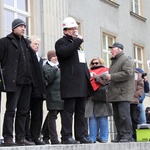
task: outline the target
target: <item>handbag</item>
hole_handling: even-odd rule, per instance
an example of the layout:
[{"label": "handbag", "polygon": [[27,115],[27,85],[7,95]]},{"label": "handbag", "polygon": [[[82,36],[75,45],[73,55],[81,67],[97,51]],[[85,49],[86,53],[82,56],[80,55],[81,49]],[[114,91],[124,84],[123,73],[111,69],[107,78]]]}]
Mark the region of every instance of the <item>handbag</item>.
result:
[{"label": "handbag", "polygon": [[108,86],[106,85],[101,85],[95,92],[95,94],[92,99],[93,102],[97,102],[108,103]]}]

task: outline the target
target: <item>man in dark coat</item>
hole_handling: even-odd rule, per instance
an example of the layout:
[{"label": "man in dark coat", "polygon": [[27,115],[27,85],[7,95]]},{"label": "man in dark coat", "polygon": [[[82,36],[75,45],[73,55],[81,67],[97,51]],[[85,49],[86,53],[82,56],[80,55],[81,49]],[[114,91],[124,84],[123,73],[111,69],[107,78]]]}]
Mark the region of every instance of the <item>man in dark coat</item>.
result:
[{"label": "man in dark coat", "polygon": [[[78,25],[74,19],[70,17],[68,17],[64,19],[63,24],[63,28],[64,36],[56,42],[55,46],[56,52],[60,66],[61,72],[61,79],[60,83],[61,89],[61,97],[64,101],[64,109],[62,117],[62,143],[65,144],[76,144],[78,140],[81,143],[89,143],[92,142],[85,138],[85,119],[84,115],[85,111],[85,99],[88,95],[89,94],[94,92],[90,83],[90,76],[85,59],[83,50],[81,50],[80,46],[83,41],[83,37],[80,35],[76,35]],[[74,112],[74,119],[75,141],[72,137],[72,117]]]},{"label": "man in dark coat", "polygon": [[[26,138],[28,141],[32,141],[37,145],[45,145],[45,142],[40,140],[39,138],[41,133],[41,129],[43,118],[43,100],[47,98],[46,97],[45,90],[40,91],[39,90],[38,85],[37,85],[32,88],[30,103],[30,109],[29,114],[27,118],[26,125]],[[31,48],[35,51],[38,61],[38,63],[40,67],[42,78],[39,80],[43,81],[44,84],[45,82],[43,74],[43,60],[38,54],[39,46],[40,42],[40,38],[34,35],[30,37],[29,38]],[[41,92],[43,91],[43,93]],[[31,117],[31,121],[30,119]]]},{"label": "man in dark coat", "polygon": [[[6,109],[4,117],[3,132],[4,142],[3,146],[27,145],[32,145],[35,143],[31,142],[30,142],[25,139],[25,126],[27,114],[29,110],[30,97],[31,93],[32,85],[34,86],[38,84],[42,92],[43,86],[43,85],[40,80],[41,78],[40,70],[37,58],[35,52],[30,48],[28,43],[29,43],[23,36],[25,32],[26,25],[24,21],[20,19],[15,19],[12,23],[12,33],[1,39],[0,40],[0,60],[2,67],[4,83],[6,88],[1,90],[6,92],[7,101],[6,102]],[[13,140],[13,134],[14,118],[16,115],[15,122],[15,136],[16,144]]]}]

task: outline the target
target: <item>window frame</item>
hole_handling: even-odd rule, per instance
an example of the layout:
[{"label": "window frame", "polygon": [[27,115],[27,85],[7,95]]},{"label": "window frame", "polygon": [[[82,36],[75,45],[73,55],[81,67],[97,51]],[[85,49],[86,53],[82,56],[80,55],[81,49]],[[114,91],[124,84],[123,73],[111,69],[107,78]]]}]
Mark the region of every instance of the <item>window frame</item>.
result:
[{"label": "window frame", "polygon": [[[134,43],[133,46],[133,52],[134,56],[133,54],[134,60],[135,69],[136,68],[140,68],[144,70],[144,47],[140,45]],[[139,59],[141,56],[141,60]],[[140,51],[140,52],[137,51],[141,50]],[[139,55],[140,53],[140,57]]]},{"label": "window frame", "polygon": [[[102,32],[102,57],[105,61],[105,65],[108,67],[109,67],[111,62],[110,61],[111,55],[110,54],[110,50],[108,46],[113,44],[116,40],[116,36],[108,33],[106,32]],[[106,55],[106,59],[104,58],[103,57],[105,53]],[[109,41],[111,41],[108,39],[112,39],[112,40],[111,44]],[[105,39],[103,38],[105,35]],[[105,42],[105,46],[104,44]]]},{"label": "window frame", "polygon": [[[4,16],[7,15],[5,16],[9,15],[9,13],[12,13],[12,16],[8,19],[7,17],[7,19],[4,17],[4,21],[7,25],[8,24],[6,28],[4,28],[4,34],[5,36],[11,32],[12,32],[11,25],[10,21],[11,23],[14,19],[19,18],[23,20],[24,21],[25,21],[27,28],[24,36],[26,36],[26,37],[30,35],[31,33],[30,28],[31,20],[30,22],[31,17],[31,13],[30,11],[31,7],[30,6],[30,1],[32,0],[25,0],[26,6],[26,10],[24,11],[18,8],[17,5],[18,0],[17,2],[17,0],[13,0],[13,6],[6,4],[4,0]],[[7,12],[8,14],[6,14]]]},{"label": "window frame", "polygon": [[[131,11],[135,13],[136,14],[140,15],[141,17],[141,0],[137,0],[139,2],[135,2],[137,1],[135,0],[131,0]],[[136,12],[136,5],[137,7],[138,10]]]}]

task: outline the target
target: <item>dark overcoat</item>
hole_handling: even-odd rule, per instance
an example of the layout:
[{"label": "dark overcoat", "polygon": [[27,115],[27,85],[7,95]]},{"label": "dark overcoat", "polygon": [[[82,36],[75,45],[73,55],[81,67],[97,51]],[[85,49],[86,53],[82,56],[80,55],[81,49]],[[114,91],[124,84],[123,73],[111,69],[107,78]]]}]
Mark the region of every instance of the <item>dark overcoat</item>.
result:
[{"label": "dark overcoat", "polygon": [[86,97],[92,93],[93,91],[92,87],[90,83],[90,76],[87,65],[86,63],[81,63],[79,62],[78,51],[83,40],[82,40],[78,38],[72,39],[73,38],[67,35],[68,36],[64,36],[56,42],[55,46],[56,52],[60,66],[61,72],[61,95],[62,99],[80,97]]},{"label": "dark overcoat", "polygon": [[43,72],[43,60],[40,56],[40,59],[38,63],[39,63],[40,70],[39,75],[40,73],[40,77],[38,78],[36,78],[36,74],[34,72],[35,76],[35,77],[34,81],[36,79],[40,79],[40,81],[36,81],[35,83],[43,82],[44,86],[45,87],[41,90],[43,91],[39,91],[41,88],[38,86],[42,84],[35,84],[32,88],[31,97],[33,98],[37,98],[45,100],[46,98],[46,90],[47,82],[44,77]]},{"label": "dark overcoat", "polygon": [[[0,39],[0,61],[2,65],[2,68],[4,80],[6,88],[5,92],[15,92],[16,88],[16,82],[18,69],[19,55],[19,49],[18,44],[13,34],[14,33],[11,33],[5,37]],[[29,41],[26,39],[24,39],[27,49],[26,48],[27,53],[31,56],[29,62],[31,66],[32,78],[32,83],[33,87],[38,87],[39,92],[43,93],[44,85],[42,80],[40,79],[42,78],[41,73],[36,54],[33,50],[29,45]],[[1,91],[4,91],[4,89],[1,89]],[[22,38],[24,38],[23,36]]]}]

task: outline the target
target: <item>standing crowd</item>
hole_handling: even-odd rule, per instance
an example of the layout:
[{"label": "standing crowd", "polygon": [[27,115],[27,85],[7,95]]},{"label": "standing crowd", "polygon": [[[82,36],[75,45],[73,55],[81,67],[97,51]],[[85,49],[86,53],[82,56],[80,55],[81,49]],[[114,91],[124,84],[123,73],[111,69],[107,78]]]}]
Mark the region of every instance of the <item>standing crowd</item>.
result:
[{"label": "standing crowd", "polygon": [[[32,36],[27,39],[24,36],[26,25],[24,21],[20,19],[15,19],[12,23],[12,32],[5,37],[0,39],[0,67],[1,72],[0,79],[0,88],[1,92],[6,92],[6,107],[3,124],[3,130],[2,134],[4,139],[2,146],[17,146],[34,145],[57,144],[76,144],[80,143],[86,144],[99,142],[104,143],[108,142],[109,138],[109,124],[108,117],[113,116],[117,132],[117,137],[110,142],[131,142],[136,141],[136,130],[138,124],[145,124],[148,117],[148,110],[146,116],[143,101],[146,95],[144,94],[149,92],[149,84],[145,72],[140,68],[134,68],[134,64],[133,60],[124,54],[124,47],[121,43],[115,42],[113,45],[109,46],[111,55],[111,64],[109,68],[105,66],[105,62],[102,58],[96,57],[91,60],[88,68],[84,52],[81,46],[84,41],[83,36],[77,33],[78,26],[77,22],[71,17],[66,17],[63,22],[63,37],[57,40],[55,44],[55,50],[48,51],[45,64],[38,53],[40,42],[40,37]],[[61,122],[61,141],[58,137],[56,121],[58,114],[60,114]],[[43,102],[45,99],[48,113],[43,124]],[[102,89],[104,94],[107,101],[101,101],[101,99],[96,97]]]}]

